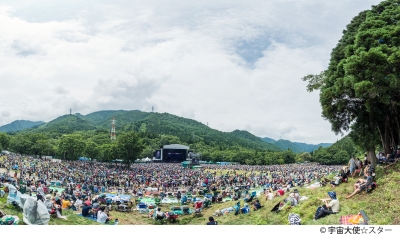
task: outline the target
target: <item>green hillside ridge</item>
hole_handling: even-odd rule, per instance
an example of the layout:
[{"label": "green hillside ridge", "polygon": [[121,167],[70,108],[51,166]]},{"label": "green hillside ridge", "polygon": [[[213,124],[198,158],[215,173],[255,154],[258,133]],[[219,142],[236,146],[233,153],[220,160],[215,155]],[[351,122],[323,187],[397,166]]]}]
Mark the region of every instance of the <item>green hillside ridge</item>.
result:
[{"label": "green hillside ridge", "polygon": [[238,130],[231,133],[222,132],[208,127],[206,125],[194,120],[166,113],[155,113],[143,112],[136,110],[128,111],[121,110],[117,111],[99,111],[81,117],[85,120],[91,123],[99,129],[109,130],[111,126],[111,120],[114,116],[116,120],[116,127],[117,133],[121,129],[127,130],[132,128],[137,131],[144,131],[151,134],[168,135],[176,136],[182,141],[190,144],[202,141],[208,145],[217,144],[221,144],[230,146],[235,145],[239,145],[248,148],[273,151],[281,151],[279,148],[271,144],[265,143],[247,131],[240,131]]},{"label": "green hillside ridge", "polygon": [[307,152],[311,152],[321,147],[325,148],[330,146],[333,144],[331,143],[321,143],[316,145],[314,144],[309,144],[296,142],[292,142],[288,140],[281,139],[277,141],[273,139],[266,137],[262,138],[260,138],[262,141],[273,144],[280,148],[282,150],[287,150],[289,149],[293,151],[291,152],[298,153]]},{"label": "green hillside ridge", "polygon": [[262,140],[268,143],[273,143],[277,141],[271,138],[265,137],[263,138],[259,138]]},{"label": "green hillside ridge", "polygon": [[322,146],[316,150],[312,152],[312,160],[324,164],[329,164],[334,165],[347,163],[350,157],[353,156],[360,157],[358,158],[363,159],[365,151],[356,146],[350,136],[346,136],[329,147],[323,149]]},{"label": "green hillside ridge", "polygon": [[277,146],[281,149],[289,150],[287,149],[289,149],[296,153],[304,152],[306,151],[292,142],[288,140],[285,140],[281,139],[277,141],[273,143],[273,144]]},{"label": "green hillside ridge", "polygon": [[93,130],[97,128],[92,124],[76,115],[65,115],[57,118],[47,123],[42,125],[37,128],[32,129],[28,129],[27,132],[49,132],[61,134],[69,134],[78,131]]},{"label": "green hillside ridge", "polygon": [[299,147],[304,151],[302,152],[311,152],[319,148],[319,147],[326,148],[332,145],[332,143],[321,143],[316,145],[314,144],[309,144],[298,142],[293,142],[293,144],[297,145]]},{"label": "green hillside ridge", "polygon": [[4,125],[0,127],[0,132],[15,132],[20,131],[26,129],[32,128],[32,127],[40,125],[45,123],[46,122],[38,121],[34,122],[36,121],[22,120],[16,120],[11,123]]},{"label": "green hillside ridge", "polygon": [[[271,164],[278,160],[281,163],[294,163],[294,154],[283,151],[274,145],[264,142],[257,137],[246,131],[223,132],[211,128],[200,122],[166,113],[152,113],[137,111],[119,111],[100,111],[85,115],[79,113],[61,116],[45,124],[32,128],[9,134],[7,142],[2,145],[4,149],[24,154],[41,155],[51,155],[61,158],[70,158],[60,147],[61,142],[66,142],[67,136],[73,134],[72,138],[78,153],[82,155],[90,154],[98,160],[107,161],[112,160],[116,154],[114,145],[110,138],[111,119],[115,116],[116,122],[117,143],[120,136],[131,131],[137,132],[145,148],[138,158],[152,157],[155,150],[160,149],[163,145],[174,144],[188,145],[193,151],[201,154],[203,159],[209,161],[228,161],[251,165],[258,164]],[[71,154],[72,159],[77,156]]]},{"label": "green hillside ridge", "polygon": [[[246,137],[236,133],[238,132],[228,133],[213,129],[197,121],[165,113],[162,114],[154,113],[145,118],[134,123],[135,129],[138,131],[145,126],[145,131],[154,134],[166,134],[176,136],[180,139],[189,143],[190,144],[202,141],[206,144],[213,145],[217,144],[220,145],[225,145],[229,146],[238,145],[248,148],[273,151],[282,151],[274,145],[259,140],[256,136],[246,132]],[[256,139],[254,141],[250,139]]]},{"label": "green hillside ridge", "polygon": [[119,110],[115,111],[113,110],[109,110],[107,111],[99,111],[91,113],[81,117],[96,126],[98,128],[106,129],[109,130],[111,125],[111,121],[113,117],[116,119],[116,128],[122,128],[126,125],[136,121],[141,120],[154,113],[143,112],[138,110],[125,111],[127,110]]}]

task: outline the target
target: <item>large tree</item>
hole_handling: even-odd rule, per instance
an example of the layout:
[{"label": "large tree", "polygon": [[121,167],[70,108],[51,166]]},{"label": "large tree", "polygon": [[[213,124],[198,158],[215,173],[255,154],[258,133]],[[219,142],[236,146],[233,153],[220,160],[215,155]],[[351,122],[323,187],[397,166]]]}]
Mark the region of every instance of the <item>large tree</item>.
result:
[{"label": "large tree", "polygon": [[86,157],[93,159],[98,157],[100,153],[100,149],[99,147],[93,140],[89,139],[86,141],[86,145],[83,153],[84,153]]},{"label": "large tree", "polygon": [[11,140],[10,135],[9,137],[6,133],[0,132],[0,144],[4,149],[8,149],[10,142],[10,138]]},{"label": "large tree", "polygon": [[118,138],[118,146],[119,158],[123,160],[128,165],[129,165],[137,159],[144,149],[144,145],[143,145],[141,140],[138,135],[134,132],[132,131],[130,132],[121,134]]},{"label": "large tree", "polygon": [[396,144],[400,144],[400,131],[398,118],[400,111],[400,48],[400,6],[400,0],[387,0],[367,11],[362,12],[356,16],[343,32],[343,36],[336,47],[332,50],[330,63],[327,70],[318,75],[308,75],[302,79],[308,81],[308,91],[320,89],[320,101],[323,110],[322,115],[329,120],[335,133],[350,130],[354,131],[351,135],[355,143],[367,150],[369,159],[374,165],[376,161],[375,150],[380,140],[385,152],[389,153]]},{"label": "large tree", "polygon": [[58,146],[64,158],[64,159],[73,160],[77,160],[82,153],[86,146],[84,141],[83,140],[81,135],[77,134],[66,134],[68,135],[63,135],[61,138]]}]

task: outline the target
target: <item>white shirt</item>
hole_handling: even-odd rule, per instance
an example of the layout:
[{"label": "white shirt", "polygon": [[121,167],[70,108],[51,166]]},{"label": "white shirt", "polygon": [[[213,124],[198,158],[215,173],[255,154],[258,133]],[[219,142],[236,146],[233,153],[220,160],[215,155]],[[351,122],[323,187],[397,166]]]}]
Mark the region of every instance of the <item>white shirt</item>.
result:
[{"label": "white shirt", "polygon": [[329,207],[331,207],[332,211],[336,213],[339,212],[339,200],[335,199],[337,200],[331,200],[329,204],[328,203]]},{"label": "white shirt", "polygon": [[82,200],[81,200],[78,198],[75,203],[77,206],[81,206],[83,204]]},{"label": "white shirt", "polygon": [[108,218],[107,214],[102,211],[98,211],[97,218],[97,222],[101,223],[105,223],[107,218]]},{"label": "white shirt", "polygon": [[273,200],[274,196],[274,194],[270,192],[268,195],[268,200]]}]

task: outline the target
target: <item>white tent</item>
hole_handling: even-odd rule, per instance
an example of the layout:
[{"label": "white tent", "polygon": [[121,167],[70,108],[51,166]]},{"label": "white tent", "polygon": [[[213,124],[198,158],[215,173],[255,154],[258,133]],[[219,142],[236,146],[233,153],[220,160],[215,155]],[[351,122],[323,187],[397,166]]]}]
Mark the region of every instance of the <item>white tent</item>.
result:
[{"label": "white tent", "polygon": [[144,161],[151,161],[151,159],[147,157],[147,158],[144,159]]}]

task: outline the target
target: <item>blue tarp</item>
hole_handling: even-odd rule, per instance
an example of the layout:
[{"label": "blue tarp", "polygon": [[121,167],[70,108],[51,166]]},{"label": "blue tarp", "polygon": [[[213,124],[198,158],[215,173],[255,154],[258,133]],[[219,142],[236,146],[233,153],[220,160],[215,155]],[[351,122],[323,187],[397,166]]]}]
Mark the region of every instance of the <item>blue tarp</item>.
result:
[{"label": "blue tarp", "polygon": [[90,159],[85,157],[80,157],[79,160],[82,161],[90,161]]},{"label": "blue tarp", "polygon": [[[128,202],[131,198],[131,196],[127,195],[119,195],[122,200],[128,200]],[[108,194],[110,193],[106,194],[106,197],[112,198],[116,196],[116,194]]]}]

